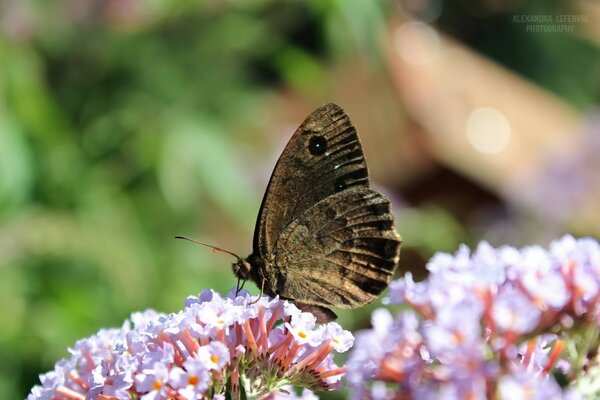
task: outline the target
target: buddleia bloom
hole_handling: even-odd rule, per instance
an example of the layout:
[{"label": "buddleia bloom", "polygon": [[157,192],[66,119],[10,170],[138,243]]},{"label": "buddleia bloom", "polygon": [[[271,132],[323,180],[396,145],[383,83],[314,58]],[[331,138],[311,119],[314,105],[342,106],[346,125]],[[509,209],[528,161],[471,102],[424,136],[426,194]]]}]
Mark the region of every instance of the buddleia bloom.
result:
[{"label": "buddleia bloom", "polygon": [[314,316],[302,312],[290,302],[264,297],[256,299],[244,292],[236,296],[232,293],[224,298],[212,291],[204,291],[199,296],[188,298],[182,311],[168,315],[150,311],[135,314],[119,329],[102,330],[92,337],[78,341],[70,351],[71,357],[57,363],[53,371],[40,376],[41,385],[34,387],[27,400],[46,399],[65,399],[74,400],[93,399],[146,400],[175,399],[179,400],[241,398],[243,390],[247,399],[270,398],[296,398],[290,385],[305,388],[300,398],[310,399],[313,391],[337,389],[346,368],[335,366],[332,351],[344,352],[352,346],[354,337],[335,323],[316,325]]},{"label": "buddleia bloom", "polygon": [[551,244],[549,250],[534,245],[519,250],[508,246],[496,248],[482,242],[473,253],[464,245],[455,255],[438,254],[428,262],[429,278],[416,284],[409,275],[390,284],[389,306],[401,305],[401,309],[395,316],[387,309],[378,309],[372,316],[372,329],[357,334],[357,341],[349,361],[347,378],[352,388],[352,397],[358,399],[561,399],[598,398],[600,394],[600,364],[598,358],[600,315],[600,247],[597,241],[567,236]]}]

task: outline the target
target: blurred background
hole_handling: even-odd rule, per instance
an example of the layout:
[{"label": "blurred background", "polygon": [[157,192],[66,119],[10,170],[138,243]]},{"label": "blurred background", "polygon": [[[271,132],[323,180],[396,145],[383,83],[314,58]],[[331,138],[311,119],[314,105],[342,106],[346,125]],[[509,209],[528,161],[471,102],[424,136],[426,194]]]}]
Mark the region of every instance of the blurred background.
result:
[{"label": "blurred background", "polygon": [[[423,278],[425,261],[436,251],[455,251],[460,243],[544,244],[565,233],[600,237],[600,113],[600,3],[596,1],[443,0],[285,0],[0,0],[0,327],[0,399],[24,398],[40,373],[48,371],[77,339],[92,334],[102,327],[119,326],[131,312],[151,307],[168,313],[180,309],[185,297],[210,287],[226,293],[235,283],[228,256],[172,238],[184,234],[245,256],[250,253],[256,216],[271,170],[288,139],[307,114],[325,102],[337,102],[349,113],[360,133],[374,186],[392,197],[399,231],[405,240],[400,268]],[[339,313],[342,326],[353,330],[368,326],[371,307]]]}]

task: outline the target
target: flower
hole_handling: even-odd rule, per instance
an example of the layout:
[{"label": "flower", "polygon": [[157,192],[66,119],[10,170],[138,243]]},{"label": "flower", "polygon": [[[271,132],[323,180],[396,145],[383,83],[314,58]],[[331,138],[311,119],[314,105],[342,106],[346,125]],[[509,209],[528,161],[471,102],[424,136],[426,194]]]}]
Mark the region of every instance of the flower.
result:
[{"label": "flower", "polygon": [[[248,399],[268,398],[309,399],[315,398],[311,390],[330,390],[338,387],[346,368],[335,366],[332,351],[343,352],[351,347],[354,337],[335,323],[316,325],[314,316],[302,312],[290,302],[264,297],[255,300],[246,292],[235,295],[233,291],[225,298],[212,291],[203,291],[200,295],[186,299],[184,310],[170,314],[162,314],[151,310],[135,314],[118,329],[103,330],[89,338],[78,341],[70,351],[71,357],[56,364],[54,370],[40,376],[41,385],[34,387],[27,400],[48,399],[138,399],[145,400],[178,399],[184,400],[207,399],[240,398],[242,389]],[[294,395],[290,385],[305,388],[300,398]]]},{"label": "flower", "polygon": [[594,204],[600,190],[600,159],[597,155],[600,150],[600,115],[597,110],[593,110],[585,116],[580,130],[568,136],[569,141],[558,147],[542,155],[532,166],[531,170],[525,174],[518,174],[510,181],[503,191],[506,197],[526,206],[541,217],[548,228],[555,228],[571,218],[586,218],[587,213],[595,209]]},{"label": "flower", "polygon": [[433,398],[456,399],[563,399],[596,398],[600,395],[600,363],[597,355],[600,342],[600,244],[591,238],[578,239],[567,236],[552,243],[548,250],[535,245],[520,250],[507,246],[495,248],[484,242],[473,253],[463,245],[455,255],[436,254],[428,264],[429,276],[424,282],[414,282],[410,275],[391,283],[388,304],[400,304],[404,307],[395,317],[386,309],[376,310],[372,316],[372,329],[359,332],[348,363],[347,379],[350,384],[352,399],[426,399]]}]

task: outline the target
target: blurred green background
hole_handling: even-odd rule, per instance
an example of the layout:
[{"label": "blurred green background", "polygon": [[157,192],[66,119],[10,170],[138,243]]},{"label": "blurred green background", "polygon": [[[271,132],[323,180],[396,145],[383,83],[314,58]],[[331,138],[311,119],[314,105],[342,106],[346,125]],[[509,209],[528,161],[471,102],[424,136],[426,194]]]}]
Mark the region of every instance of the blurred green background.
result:
[{"label": "blurred green background", "polygon": [[[180,233],[246,256],[250,251],[255,220],[268,177],[285,143],[307,114],[321,104],[332,101],[344,107],[358,127],[375,186],[389,194],[396,208],[397,228],[405,240],[400,267],[422,277],[426,260],[436,251],[454,251],[460,243],[545,243],[565,232],[597,236],[600,216],[594,201],[599,193],[600,121],[594,108],[600,99],[600,11],[595,1],[490,0],[482,1],[287,0],[0,0],[0,321],[0,399],[24,398],[40,373],[48,371],[74,341],[109,326],[118,326],[133,311],[152,308],[167,312],[179,310],[185,297],[210,287],[226,293],[235,283],[228,256],[172,239]],[[508,145],[495,152],[481,151],[470,133],[474,116],[455,108],[459,103],[466,109],[487,106],[502,111],[510,127]],[[341,324],[352,330],[368,326],[370,308],[339,313]],[[559,15],[584,15],[589,21],[573,23],[573,31],[555,32]],[[555,20],[537,33],[539,24],[520,20],[534,15],[553,15]],[[504,120],[484,120],[484,132],[503,134]],[[442,63],[449,54],[460,55],[459,62]]]}]

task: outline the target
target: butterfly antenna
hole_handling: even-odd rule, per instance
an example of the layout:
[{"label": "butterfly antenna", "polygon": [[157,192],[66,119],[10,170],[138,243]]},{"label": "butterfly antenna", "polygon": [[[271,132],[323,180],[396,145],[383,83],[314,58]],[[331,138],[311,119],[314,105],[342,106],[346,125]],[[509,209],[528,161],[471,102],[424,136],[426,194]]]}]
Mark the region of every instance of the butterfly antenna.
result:
[{"label": "butterfly antenna", "polygon": [[242,258],[238,256],[238,255],[234,253],[216,246],[213,246],[193,239],[183,236],[175,236],[176,239],[180,239],[190,241],[194,243],[208,247],[212,249],[216,252],[223,252],[231,255],[235,257],[239,260],[242,260]]}]

